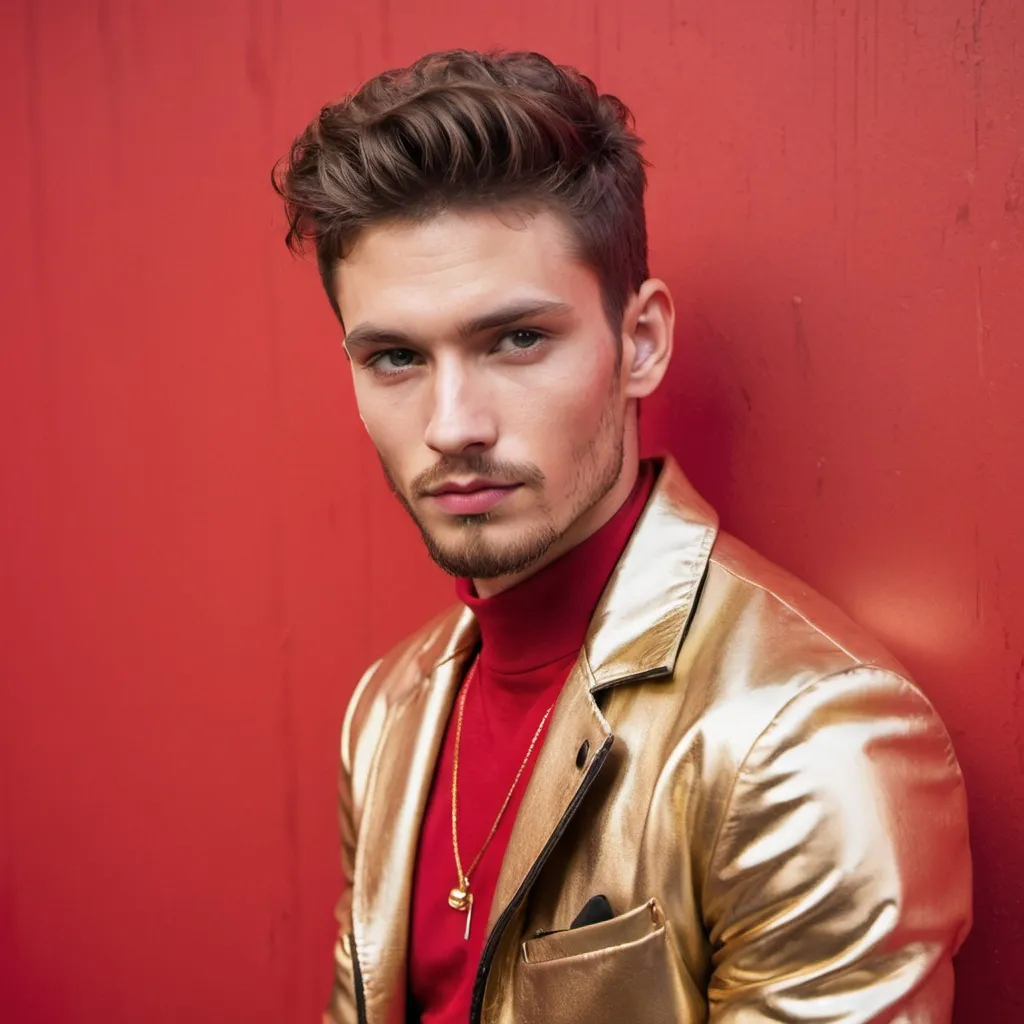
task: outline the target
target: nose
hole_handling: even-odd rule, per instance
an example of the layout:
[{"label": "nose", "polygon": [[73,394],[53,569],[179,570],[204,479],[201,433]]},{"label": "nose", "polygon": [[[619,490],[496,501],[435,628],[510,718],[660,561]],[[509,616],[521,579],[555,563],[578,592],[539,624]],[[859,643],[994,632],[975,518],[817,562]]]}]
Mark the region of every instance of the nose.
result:
[{"label": "nose", "polygon": [[484,391],[483,382],[459,361],[439,359],[435,364],[430,399],[432,403],[425,435],[425,443],[438,454],[455,456],[469,452],[485,451],[493,446],[497,439],[496,410]]}]

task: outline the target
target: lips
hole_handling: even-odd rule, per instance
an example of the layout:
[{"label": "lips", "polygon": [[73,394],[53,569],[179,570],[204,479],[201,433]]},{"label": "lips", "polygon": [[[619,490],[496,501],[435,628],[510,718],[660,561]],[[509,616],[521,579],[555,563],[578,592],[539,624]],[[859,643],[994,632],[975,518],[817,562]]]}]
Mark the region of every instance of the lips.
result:
[{"label": "lips", "polygon": [[486,514],[491,511],[506,497],[520,486],[519,484],[507,484],[483,480],[477,480],[463,484],[449,483],[431,493],[430,499],[448,514],[465,516]]}]

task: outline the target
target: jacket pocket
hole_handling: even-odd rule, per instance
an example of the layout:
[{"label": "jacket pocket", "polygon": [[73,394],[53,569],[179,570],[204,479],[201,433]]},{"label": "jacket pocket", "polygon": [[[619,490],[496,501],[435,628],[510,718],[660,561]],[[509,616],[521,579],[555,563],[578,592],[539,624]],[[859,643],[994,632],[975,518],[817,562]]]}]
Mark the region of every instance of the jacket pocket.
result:
[{"label": "jacket pocket", "polygon": [[685,1024],[693,1018],[694,1005],[687,997],[689,987],[671,942],[659,903],[654,899],[613,919],[574,929],[552,933],[524,941],[513,981],[516,1022],[558,1024],[642,1021],[646,1024]]},{"label": "jacket pocket", "polygon": [[522,945],[522,959],[528,963],[538,963],[595,951],[640,940],[664,925],[664,917],[656,899],[652,898],[640,906],[608,920],[576,928],[547,933],[536,938],[524,941]]}]

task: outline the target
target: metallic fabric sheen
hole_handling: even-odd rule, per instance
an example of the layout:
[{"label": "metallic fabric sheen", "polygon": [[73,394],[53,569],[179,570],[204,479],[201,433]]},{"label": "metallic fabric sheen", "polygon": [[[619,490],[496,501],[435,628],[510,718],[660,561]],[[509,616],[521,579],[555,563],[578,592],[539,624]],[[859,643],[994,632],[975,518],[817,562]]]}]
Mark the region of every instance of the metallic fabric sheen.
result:
[{"label": "metallic fabric sheen", "polygon": [[[949,1021],[953,992],[952,957],[971,925],[971,874],[963,783],[948,735],[933,709],[892,657],[824,599],[717,528],[717,518],[669,459],[595,615],[583,650],[562,691],[513,830],[487,923],[490,935],[474,1018],[490,1024],[601,1022],[939,1024]],[[473,617],[464,609],[440,617],[369,669],[351,700],[343,728],[340,803],[343,868],[348,887],[340,902],[335,984],[326,1021],[392,1024],[406,1020],[406,960],[412,869],[429,782],[458,684],[477,638]],[[589,897],[606,894],[616,917],[567,931]]]}]

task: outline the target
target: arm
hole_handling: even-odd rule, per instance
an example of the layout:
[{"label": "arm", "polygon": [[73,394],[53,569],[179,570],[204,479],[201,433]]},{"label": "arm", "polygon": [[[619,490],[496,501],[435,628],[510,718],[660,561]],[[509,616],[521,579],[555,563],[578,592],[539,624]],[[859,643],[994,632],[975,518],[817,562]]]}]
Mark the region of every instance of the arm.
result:
[{"label": "arm", "polygon": [[709,988],[710,1024],[766,1024],[770,1022],[859,1024],[949,1024],[953,990],[952,957],[971,925],[971,883],[964,786],[948,737],[932,707],[909,683],[893,673],[863,666],[819,681],[790,701],[757,739],[740,769],[712,851],[704,894],[704,911],[715,954]]},{"label": "arm", "polygon": [[376,662],[361,678],[354,691],[347,708],[342,729],[339,780],[339,821],[341,844],[341,863],[343,879],[343,892],[336,906],[335,914],[338,924],[338,935],[334,951],[334,982],[329,1003],[324,1016],[324,1024],[357,1024],[359,1019],[357,987],[350,943],[352,928],[352,890],[357,839],[357,826],[353,795],[352,775],[353,747],[352,734],[355,711],[366,687],[380,663]]}]

